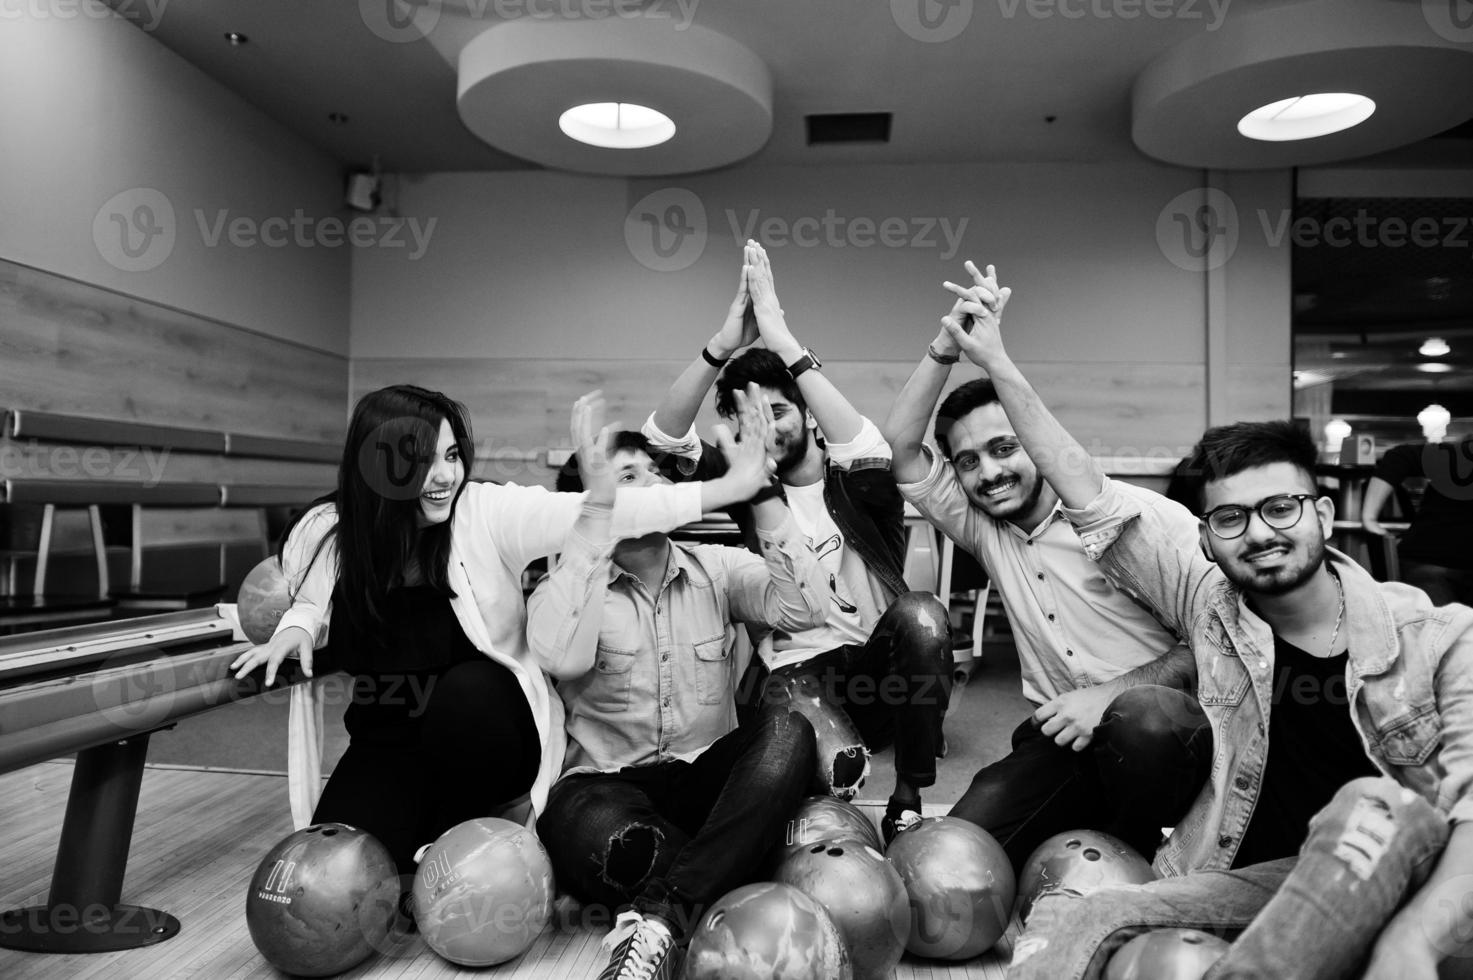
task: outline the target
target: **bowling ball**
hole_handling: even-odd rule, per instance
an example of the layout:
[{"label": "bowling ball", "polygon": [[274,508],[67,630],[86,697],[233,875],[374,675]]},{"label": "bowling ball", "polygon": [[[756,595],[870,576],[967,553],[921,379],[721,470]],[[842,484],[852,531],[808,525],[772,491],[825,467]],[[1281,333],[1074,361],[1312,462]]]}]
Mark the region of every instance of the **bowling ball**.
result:
[{"label": "bowling ball", "polygon": [[309,977],[331,976],[354,966],[382,947],[395,915],[400,893],[399,873],[387,850],[369,833],[341,823],[326,823],[310,826],[287,836],[267,853],[252,876],[246,904],[247,925],[254,945],[269,962],[286,973]]},{"label": "bowling ball", "polygon": [[414,917],[422,938],[435,952],[451,962],[468,966],[486,966],[501,963],[520,955],[532,944],[552,916],[554,892],[553,873],[548,855],[536,835],[521,825],[499,818],[478,818],[458,824],[440,836],[421,858],[413,884]]},{"label": "bowling ball", "polygon": [[1104,975],[1106,980],[1199,980],[1227,952],[1230,944],[1221,938],[1194,929],[1168,928],[1156,930],[1137,936],[1122,947],[1111,957]]},{"label": "bowling ball", "polygon": [[287,580],[276,557],[271,556],[256,565],[241,583],[237,601],[237,612],[242,630],[253,644],[264,644],[270,640],[282,616],[290,607],[292,603]]},{"label": "bowling ball", "polygon": [[883,850],[882,840],[872,821],[853,804],[828,796],[815,795],[805,798],[793,816],[787,823],[782,848],[782,856],[787,856],[817,841],[845,839],[856,840],[877,850]]},{"label": "bowling ball", "polygon": [[945,959],[969,959],[992,947],[1008,926],[1016,885],[1011,864],[1001,845],[989,834],[970,822],[954,817],[927,817],[911,829],[896,836],[885,855],[905,884],[911,913],[906,948],[917,955]]},{"label": "bowling ball", "polygon": [[1155,880],[1157,876],[1149,863],[1127,844],[1112,835],[1097,831],[1077,830],[1053,836],[1039,845],[1029,857],[1018,877],[1018,907],[1020,918],[1026,922],[1036,902],[1045,895],[1057,891],[1080,895],[1111,885],[1140,884]]},{"label": "bowling ball", "polygon": [[793,886],[775,882],[763,882],[739,887],[719,899],[702,918],[689,942],[683,980],[853,980],[848,952],[832,920],[819,903]]},{"label": "bowling ball", "polygon": [[780,863],[773,880],[796,887],[820,903],[828,913],[848,951],[856,980],[880,980],[891,977],[902,955],[909,928],[909,909],[905,887],[896,871],[877,850],[855,840],[826,840],[795,849]]},{"label": "bowling ball", "polygon": [[869,773],[869,752],[853,723],[843,709],[826,699],[819,680],[810,674],[787,674],[780,671],[769,676],[764,693],[764,703],[785,706],[807,718],[815,732],[819,785],[839,799],[848,800],[853,798]]}]

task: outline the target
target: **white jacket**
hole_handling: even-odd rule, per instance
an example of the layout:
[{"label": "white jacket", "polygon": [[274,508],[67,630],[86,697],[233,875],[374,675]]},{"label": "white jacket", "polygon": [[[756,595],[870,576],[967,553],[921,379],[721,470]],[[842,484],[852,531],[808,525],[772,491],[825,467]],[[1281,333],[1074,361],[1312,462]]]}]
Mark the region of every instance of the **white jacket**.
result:
[{"label": "white jacket", "polygon": [[[542,744],[540,767],[530,795],[538,814],[545,808],[548,791],[561,770],[566,750],[562,701],[551,693],[546,677],[530,656],[526,644],[522,572],[531,561],[558,552],[581,510],[583,493],[553,493],[541,487],[469,482],[455,505],[448,581],[456,596],[451,605],[465,634],[477,649],[513,671],[531,708]],[[318,649],[326,644],[332,592],[337,579],[337,553],[331,543],[312,564],[319,541],[336,522],[335,507],[322,504],[303,518],[286,543],[282,557],[283,571],[296,592],[293,605],[282,617],[276,632],[294,626],[306,629]],[[289,795],[296,828],[309,824],[320,794],[323,741],[323,708],[319,679],[291,687],[288,751]],[[616,538],[669,530],[701,519],[701,483],[620,489],[612,518]],[[482,760],[489,771],[507,763],[503,759]]]}]

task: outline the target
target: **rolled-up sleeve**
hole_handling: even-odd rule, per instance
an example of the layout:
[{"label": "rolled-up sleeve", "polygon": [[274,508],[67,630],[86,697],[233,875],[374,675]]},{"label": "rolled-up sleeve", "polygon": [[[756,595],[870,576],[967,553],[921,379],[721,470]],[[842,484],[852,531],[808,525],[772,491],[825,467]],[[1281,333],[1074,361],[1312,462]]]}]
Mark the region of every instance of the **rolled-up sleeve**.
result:
[{"label": "rolled-up sleeve", "polygon": [[922,451],[931,465],[925,476],[917,482],[897,484],[899,491],[929,522],[948,537],[986,563],[985,549],[978,547],[981,537],[977,523],[986,519],[971,504],[953,468],[932,447],[923,445]]},{"label": "rolled-up sleeve", "polygon": [[790,631],[799,631],[823,626],[827,615],[826,588],[818,562],[789,513],[778,528],[771,530],[758,529],[757,534],[762,554],[761,558],[737,548],[723,548],[722,553],[727,567],[728,599],[732,618],[742,622],[766,625]]},{"label": "rolled-up sleeve", "polygon": [[1210,587],[1221,573],[1200,551],[1197,519],[1181,505],[1156,493],[1105,478],[1099,495],[1083,508],[1060,508],[1079,536],[1086,555],[1128,594],[1149,606],[1178,637],[1190,636],[1192,623],[1210,595]]},{"label": "rolled-up sleeve", "polygon": [[649,443],[653,454],[669,454],[697,460],[702,456],[702,444],[696,433],[694,423],[684,436],[673,436],[664,432],[655,422],[655,413],[652,412],[641,427],[641,432]]},{"label": "rolled-up sleeve", "polygon": [[[589,536],[588,528],[577,525],[567,535],[565,548],[555,569],[541,582],[528,601],[527,637],[529,649],[542,668],[559,679],[575,678],[587,672],[594,664],[607,589],[614,540],[605,534],[600,540]],[[604,507],[602,525],[607,528],[610,508]]]}]

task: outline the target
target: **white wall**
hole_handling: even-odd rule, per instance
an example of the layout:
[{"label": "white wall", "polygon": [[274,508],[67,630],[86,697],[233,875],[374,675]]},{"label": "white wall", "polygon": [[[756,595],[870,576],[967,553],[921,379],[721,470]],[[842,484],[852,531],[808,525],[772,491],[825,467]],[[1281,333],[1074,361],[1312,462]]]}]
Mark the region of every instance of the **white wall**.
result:
[{"label": "white wall", "polygon": [[[16,5],[0,29],[0,214],[0,257],[341,355],[348,349],[350,247],[298,246],[292,217],[339,219],[342,192],[339,166],[98,2],[72,5]],[[229,223],[213,246],[208,239],[223,210],[227,222],[242,219],[232,244]],[[272,248],[248,232],[275,218],[267,234],[288,244]],[[122,250],[122,222],[127,227],[136,258]],[[138,206],[155,205],[151,222]],[[145,238],[142,226],[163,231]],[[157,195],[138,195],[138,188],[151,188]]]},{"label": "white wall", "polygon": [[[1008,319],[1012,350],[1019,360],[1203,364],[1205,275],[1174,265],[1157,236],[1164,207],[1202,182],[1201,173],[1143,163],[1136,165],[1005,165],[738,169],[666,180],[592,178],[542,172],[434,175],[401,179],[397,207],[406,218],[435,223],[426,254],[414,261],[406,250],[359,249],[353,265],[353,357],[455,357],[613,359],[681,358],[694,353],[719,323],[735,287],[743,228],[755,216],[755,236],[768,245],[784,310],[799,339],[834,360],[909,360],[922,351],[950,303],[940,283],[963,276],[961,261],[993,262],[1015,291]],[[685,268],[657,272],[646,213],[663,220],[672,204],[683,206],[684,224],[696,230],[674,261],[700,254]],[[1286,270],[1263,300],[1288,306]],[[884,220],[892,219],[889,245],[880,240]]]}]

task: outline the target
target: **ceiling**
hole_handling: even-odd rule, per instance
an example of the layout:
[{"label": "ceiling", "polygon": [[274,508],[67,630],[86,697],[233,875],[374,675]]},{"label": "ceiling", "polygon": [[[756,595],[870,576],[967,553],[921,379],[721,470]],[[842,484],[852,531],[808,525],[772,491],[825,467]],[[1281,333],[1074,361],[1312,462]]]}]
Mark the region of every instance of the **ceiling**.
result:
[{"label": "ceiling", "polygon": [[[502,21],[579,22],[610,16],[654,22],[676,47],[690,26],[724,35],[755,52],[771,73],[772,134],[751,161],[768,165],[985,161],[1104,161],[1142,158],[1132,139],[1132,85],[1150,63],[1169,52],[1214,54],[1211,46],[1257,16],[1315,9],[1313,0],[1147,0],[547,0],[238,0],[212,0],[208,3],[172,4],[147,28],[153,36],[280,122],[349,166],[366,166],[376,157],[386,171],[411,172],[523,169],[534,165],[480,142],[458,115],[456,59],[468,41]],[[804,136],[806,114],[893,112],[889,143],[809,147]],[[1407,74],[1412,88],[1424,83],[1429,107],[1464,98],[1413,67]],[[1421,0],[1373,0],[1383,8],[1421,15]],[[117,10],[138,20],[139,0],[109,0]],[[232,47],[224,38],[230,30],[245,34],[249,43]],[[1332,16],[1325,26],[1339,29],[1355,18]],[[1220,86],[1201,98],[1221,99]]]}]

